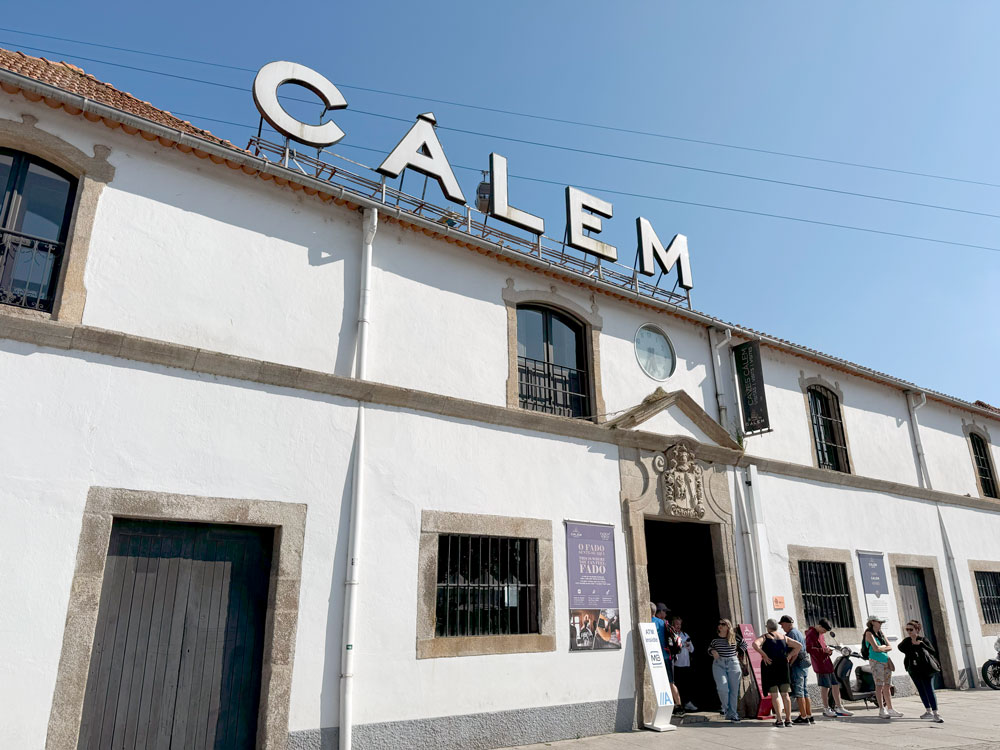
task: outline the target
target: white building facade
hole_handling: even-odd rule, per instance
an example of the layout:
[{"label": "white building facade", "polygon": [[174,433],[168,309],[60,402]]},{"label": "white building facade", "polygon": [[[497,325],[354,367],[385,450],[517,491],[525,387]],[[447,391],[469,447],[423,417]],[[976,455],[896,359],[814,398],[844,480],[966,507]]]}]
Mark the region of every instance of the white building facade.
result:
[{"label": "white building facade", "polygon": [[[354,747],[488,748],[631,729],[651,713],[651,695],[635,633],[651,599],[668,603],[703,646],[719,616],[760,628],[765,618],[791,613],[802,626],[821,614],[835,617],[839,642],[858,644],[868,612],[885,612],[893,637],[913,615],[929,624],[942,655],[945,687],[970,687],[1000,634],[999,411],[969,403],[587,276],[237,148],[65,66],[5,52],[0,55],[0,167],[7,169],[0,313],[5,521],[0,532],[3,641],[0,743],[6,747],[164,746],[334,748],[349,716]],[[567,532],[577,523],[605,527],[618,607],[597,606],[593,620],[572,605]],[[743,436],[731,347],[759,341],[771,432]],[[664,380],[645,374],[635,336],[645,325],[669,339],[673,361]],[[366,246],[371,252],[364,379],[357,377],[359,316]],[[867,596],[859,552],[883,560],[885,595]],[[711,678],[700,646],[698,697],[711,701]],[[344,639],[346,589],[357,603],[353,639]]]}]

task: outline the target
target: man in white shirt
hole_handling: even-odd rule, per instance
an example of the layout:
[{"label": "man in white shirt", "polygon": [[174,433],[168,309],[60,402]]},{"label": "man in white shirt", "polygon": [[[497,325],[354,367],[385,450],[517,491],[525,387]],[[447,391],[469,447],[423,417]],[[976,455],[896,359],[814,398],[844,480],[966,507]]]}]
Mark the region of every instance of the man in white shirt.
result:
[{"label": "man in white shirt", "polygon": [[[670,627],[676,636],[680,646],[680,651],[675,658],[674,669],[677,686],[683,700],[684,695],[690,688],[691,683],[689,679],[691,664],[691,655],[694,650],[694,645],[687,633],[682,630],[682,620],[680,616],[674,615],[670,621]],[[682,705],[686,711],[694,712],[699,709],[689,699]]]}]

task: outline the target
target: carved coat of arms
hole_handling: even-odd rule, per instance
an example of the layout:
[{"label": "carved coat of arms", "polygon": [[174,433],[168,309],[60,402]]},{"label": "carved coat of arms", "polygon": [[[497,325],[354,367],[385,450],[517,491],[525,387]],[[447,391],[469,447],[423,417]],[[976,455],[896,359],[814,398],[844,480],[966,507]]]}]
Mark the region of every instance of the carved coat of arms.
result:
[{"label": "carved coat of arms", "polygon": [[683,444],[678,444],[667,450],[662,457],[658,456],[654,464],[656,468],[662,471],[662,480],[664,503],[664,509],[668,515],[691,518],[702,518],[705,514],[704,470],[697,464],[691,451]]}]

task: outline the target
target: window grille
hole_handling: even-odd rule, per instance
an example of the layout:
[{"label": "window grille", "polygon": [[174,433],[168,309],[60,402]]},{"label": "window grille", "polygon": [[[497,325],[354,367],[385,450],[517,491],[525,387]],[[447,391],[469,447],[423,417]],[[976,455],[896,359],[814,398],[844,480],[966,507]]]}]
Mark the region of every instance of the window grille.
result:
[{"label": "window grille", "polygon": [[590,417],[590,386],[586,363],[586,348],[584,340],[584,327],[568,317],[548,308],[525,306],[517,309],[517,328],[519,403],[521,408],[576,418]]},{"label": "window grille", "polygon": [[819,467],[841,472],[850,473],[844,426],[842,421],[839,400],[833,392],[822,386],[810,386],[807,391],[816,453]]},{"label": "window grille", "polygon": [[847,576],[847,572],[845,563],[809,561],[799,561],[799,576],[804,608],[805,623],[814,623],[821,617],[827,617],[835,627],[854,628],[856,624]]},{"label": "window grille", "polygon": [[989,456],[989,448],[985,440],[979,435],[974,432],[969,435],[974,457],[975,466],[983,494],[988,497],[998,498],[997,488]]},{"label": "window grille", "polygon": [[435,633],[437,637],[524,634],[539,634],[538,587],[538,545],[536,539],[461,535],[439,535]]},{"label": "window grille", "polygon": [[1000,572],[990,572],[976,571],[975,576],[985,624],[1000,624]]},{"label": "window grille", "polygon": [[0,189],[4,190],[0,210],[0,304],[52,312],[76,185],[76,181],[65,172],[28,154],[0,148]]}]

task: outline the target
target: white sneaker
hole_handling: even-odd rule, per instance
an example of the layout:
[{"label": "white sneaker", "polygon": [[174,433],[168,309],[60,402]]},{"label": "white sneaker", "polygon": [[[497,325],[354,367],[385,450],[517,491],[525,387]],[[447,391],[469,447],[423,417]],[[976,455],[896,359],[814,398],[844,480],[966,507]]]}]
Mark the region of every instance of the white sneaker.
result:
[{"label": "white sneaker", "polygon": [[934,714],[932,711],[928,710],[919,717],[919,718],[925,720],[934,718]]},{"label": "white sneaker", "polygon": [[835,714],[839,717],[852,717],[854,714],[848,711],[842,706],[835,707]]},{"label": "white sneaker", "polygon": [[837,714],[831,709],[827,707],[823,711],[823,716],[830,718],[836,718]]},{"label": "white sneaker", "polygon": [[888,714],[893,718],[901,718],[905,715],[893,709],[889,709]]},{"label": "white sneaker", "polygon": [[883,708],[880,708],[878,716],[881,718],[886,719],[890,719],[891,717],[889,713]]},{"label": "white sneaker", "polygon": [[686,711],[693,712],[697,712],[698,708],[691,701],[687,701],[683,706]]},{"label": "white sneaker", "polygon": [[943,719],[942,719],[937,711],[933,711],[932,714],[932,718],[934,722],[939,723],[943,723]]}]

